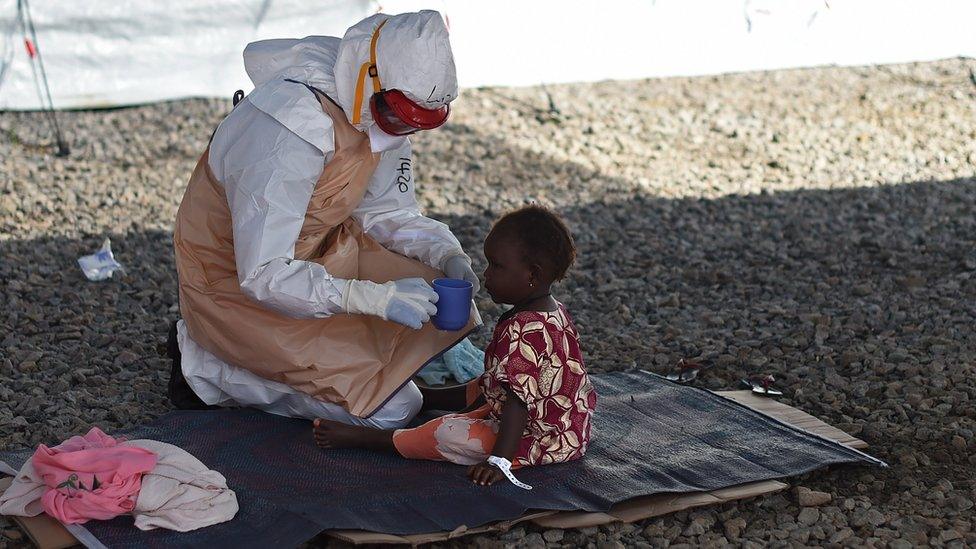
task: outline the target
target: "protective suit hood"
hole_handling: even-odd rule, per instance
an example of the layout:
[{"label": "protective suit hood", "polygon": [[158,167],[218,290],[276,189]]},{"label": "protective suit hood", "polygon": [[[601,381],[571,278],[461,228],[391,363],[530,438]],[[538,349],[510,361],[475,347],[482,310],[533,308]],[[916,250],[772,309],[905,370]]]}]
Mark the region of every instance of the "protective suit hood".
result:
[{"label": "protective suit hood", "polygon": [[272,79],[282,80],[291,79],[308,84],[320,89],[335,100],[337,95],[333,70],[336,62],[340,42],[339,38],[324,36],[310,36],[302,39],[274,39],[255,42],[248,44],[243,52],[245,69],[256,89]]},{"label": "protective suit hood", "polygon": [[[244,50],[244,66],[255,87],[247,100],[326,154],[333,149],[331,120],[322,115],[318,102],[311,94],[299,93],[296,100],[289,79],[309,84],[323,91],[340,105],[350,121],[354,119],[353,112],[356,89],[363,63],[370,62],[370,42],[377,27],[386,21],[377,38],[377,73],[384,89],[399,89],[410,99],[427,108],[435,108],[448,103],[458,96],[456,72],[447,29],[439,13],[430,9],[419,12],[395,15],[377,14],[361,21],[347,30],[344,37],[311,36],[300,39],[274,39],[249,43]],[[380,150],[394,148],[406,138],[388,136],[375,127],[369,107],[369,98],[374,90],[368,75],[363,83],[363,99],[357,129],[369,132],[373,141],[382,144]]]},{"label": "protective suit hood", "polygon": [[[354,119],[353,107],[362,64],[370,62],[370,43],[376,28],[385,21],[377,39],[376,52],[377,73],[383,89],[398,89],[419,105],[433,109],[446,104],[458,97],[458,87],[455,66],[447,29],[440,14],[430,9],[418,12],[395,15],[379,14],[367,18],[348,29],[340,43],[334,69],[334,79],[339,102],[350,121]],[[360,110],[359,129],[365,129],[373,124],[368,101],[373,92],[372,81],[367,75],[363,83],[364,97]]]},{"label": "protective suit hood", "polygon": [[318,100],[302,86],[287,80],[292,80],[314,86],[335,99],[336,93],[333,71],[340,41],[336,37],[312,36],[301,39],[274,39],[249,43],[244,50],[245,69],[256,88],[246,96],[246,100],[326,155],[334,150],[333,122],[324,114]]}]

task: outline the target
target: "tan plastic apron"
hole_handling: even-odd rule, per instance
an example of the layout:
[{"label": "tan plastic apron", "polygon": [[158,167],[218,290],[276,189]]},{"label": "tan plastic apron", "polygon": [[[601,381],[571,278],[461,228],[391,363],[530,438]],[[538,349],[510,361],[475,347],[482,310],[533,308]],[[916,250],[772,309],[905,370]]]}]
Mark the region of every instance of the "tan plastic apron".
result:
[{"label": "tan plastic apron", "polygon": [[[235,263],[231,217],[225,192],[208,167],[208,148],[197,163],[179,209],[174,234],[175,253],[179,279],[180,309],[191,339],[228,364],[245,369],[264,378],[283,383],[323,401],[337,403],[359,418],[372,415],[428,361],[452,346],[475,327],[476,312],[464,329],[456,332],[439,331],[429,322],[419,331],[374,316],[339,314],[323,319],[297,320],[269,310],[242,295]],[[422,263],[387,250],[367,235],[350,215],[361,201],[380,157],[371,151],[368,137],[351,126],[341,109],[325,98],[319,97],[324,111],[333,119],[336,152],[317,180],[295,248],[294,258],[319,263],[334,277],[382,282],[408,277],[423,277],[429,281],[443,274]]]}]

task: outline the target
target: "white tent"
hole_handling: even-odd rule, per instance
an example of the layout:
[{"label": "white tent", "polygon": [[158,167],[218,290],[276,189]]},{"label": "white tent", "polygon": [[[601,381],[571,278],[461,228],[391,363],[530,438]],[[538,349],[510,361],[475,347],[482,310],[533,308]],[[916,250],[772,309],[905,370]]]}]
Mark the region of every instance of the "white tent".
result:
[{"label": "white tent", "polygon": [[[578,0],[388,0],[380,3],[387,14],[430,7],[445,14],[451,30],[461,86],[497,86],[703,74],[835,64],[844,65],[892,63],[976,55],[976,0],[624,0],[597,2]],[[256,39],[324,34],[340,36],[347,26],[382,7],[372,0],[172,0],[164,3],[151,0],[33,0],[29,3],[56,109],[123,105],[192,96],[229,96],[237,89],[250,90],[240,56],[245,44]],[[0,109],[35,109],[41,106],[39,91],[23,41],[17,0],[0,0]]]},{"label": "white tent", "polygon": [[[319,34],[341,35],[350,24],[374,12],[377,6],[369,0],[82,0],[31,0],[29,5],[55,108],[107,107],[194,96],[231,97],[236,89],[251,89],[242,64],[242,50],[248,42],[261,39]],[[24,43],[17,0],[0,0],[0,109],[36,109],[41,107],[38,85]]]}]

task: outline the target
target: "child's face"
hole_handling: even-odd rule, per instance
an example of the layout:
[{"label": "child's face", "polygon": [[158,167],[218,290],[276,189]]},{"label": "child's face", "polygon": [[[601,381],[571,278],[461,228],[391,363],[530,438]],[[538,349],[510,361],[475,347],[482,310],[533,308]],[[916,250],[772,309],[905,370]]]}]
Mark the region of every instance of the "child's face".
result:
[{"label": "child's face", "polygon": [[520,303],[526,300],[535,288],[529,285],[534,281],[531,267],[526,264],[518,244],[513,238],[490,233],[485,241],[484,252],[488,265],[484,273],[485,287],[494,302],[504,304],[513,304]]}]

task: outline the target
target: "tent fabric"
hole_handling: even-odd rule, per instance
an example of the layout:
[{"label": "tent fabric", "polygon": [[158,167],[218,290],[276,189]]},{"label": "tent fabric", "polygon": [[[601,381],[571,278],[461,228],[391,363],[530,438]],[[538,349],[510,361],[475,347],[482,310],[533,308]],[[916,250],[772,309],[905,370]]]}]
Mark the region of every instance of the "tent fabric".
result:
[{"label": "tent fabric", "polygon": [[[649,494],[705,491],[757,481],[788,477],[837,463],[884,464],[861,452],[795,428],[708,391],[677,385],[643,371],[594,375],[591,379],[602,398],[594,420],[594,437],[588,453],[581,461],[521,470],[519,479],[535,487],[530,493],[505,482],[488,488],[475,485],[465,478],[466,468],[446,463],[406,460],[390,454],[353,449],[324,451],[314,445],[309,422],[244,410],[170,412],[148,425],[126,433],[133,438],[149,438],[179,445],[225,476],[238,497],[241,511],[232,522],[185,534],[164,531],[142,532],[134,528],[130,517],[85,525],[90,533],[106,546],[136,546],[155,547],[229,545],[251,547],[298,544],[327,529],[357,529],[396,534],[450,531],[463,524],[470,527],[521,516],[529,509],[605,511],[617,502]],[[19,468],[30,451],[0,453],[0,460]]]},{"label": "tent fabric", "polygon": [[[310,2],[295,0],[181,0],[151,3],[143,0],[87,0],[79,2],[32,1],[28,3],[54,104],[56,109],[113,107],[194,96],[231,98],[236,89],[251,90],[241,57],[246,45],[257,40],[315,35],[342,36],[348,26],[376,11],[372,0],[333,0]],[[18,0],[0,0],[0,109],[40,109],[42,104],[24,42]]]}]

